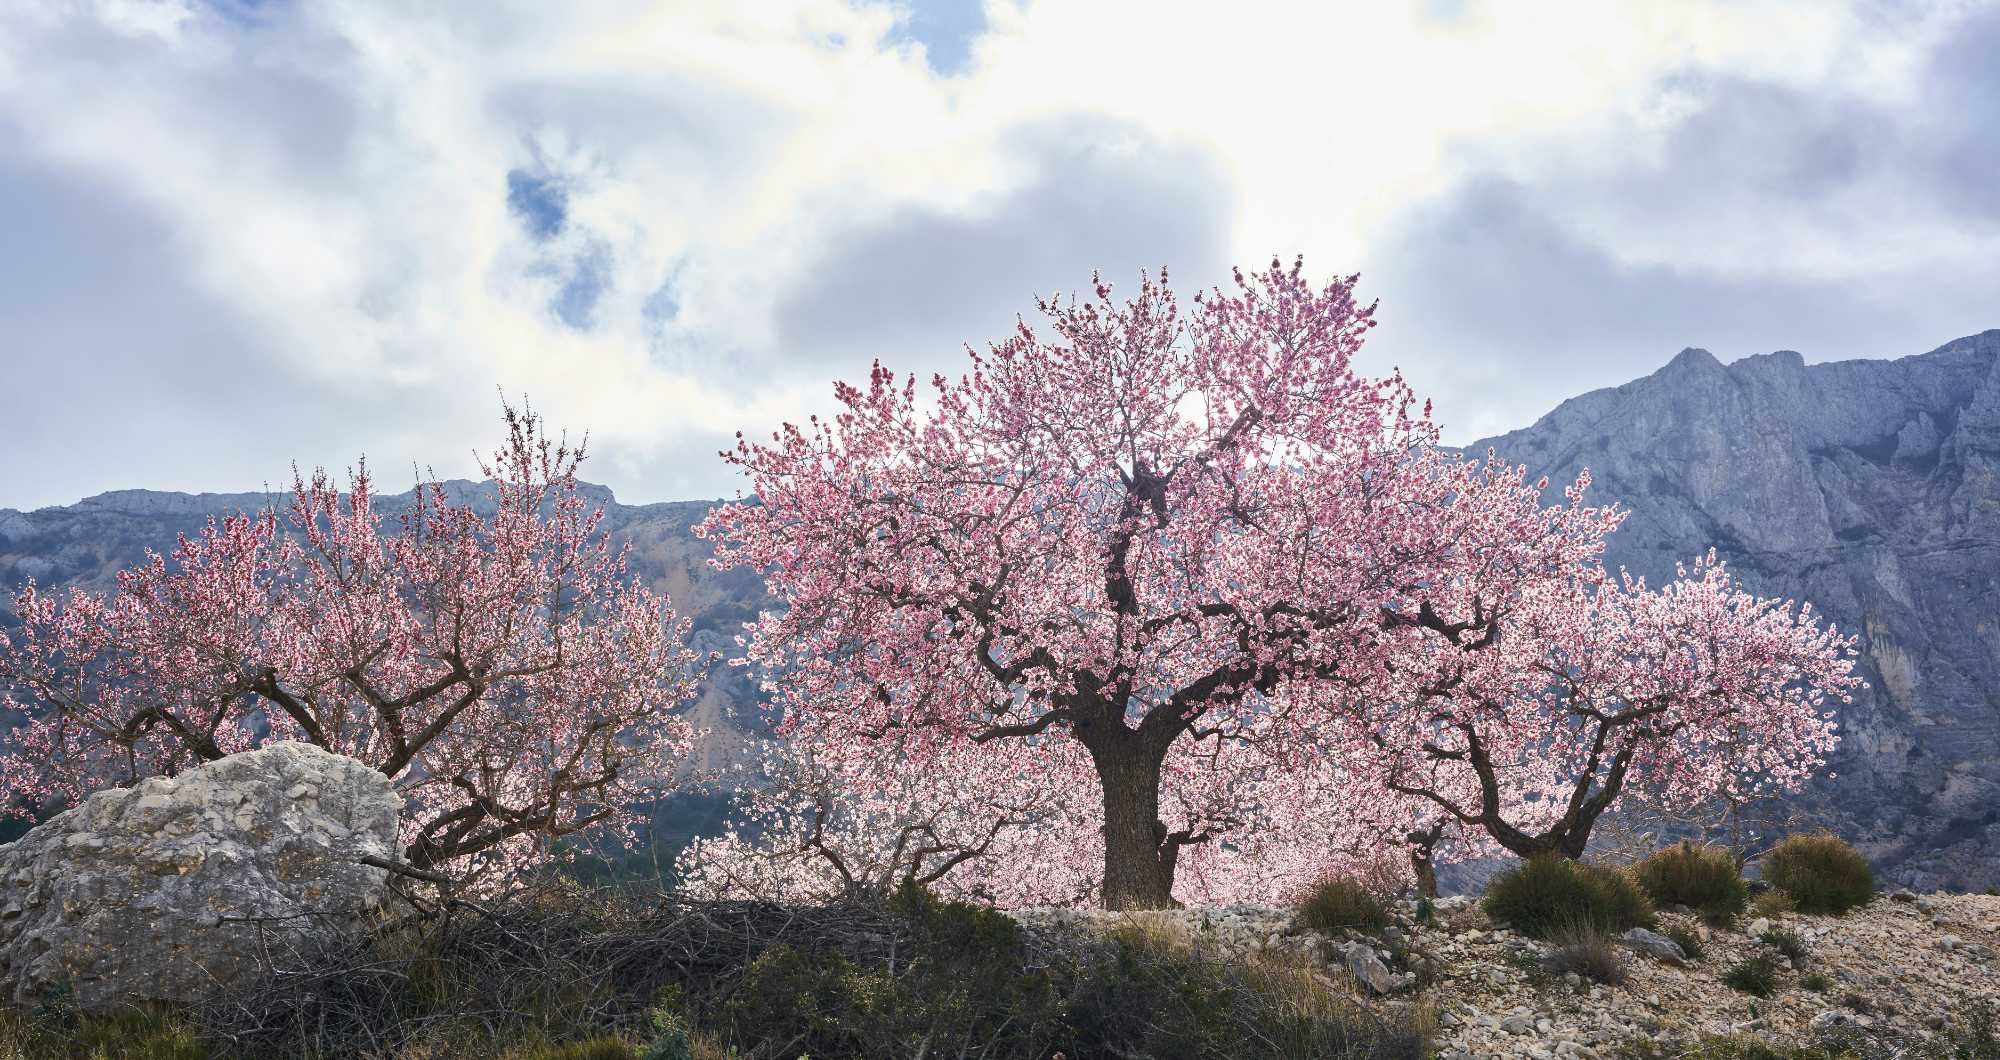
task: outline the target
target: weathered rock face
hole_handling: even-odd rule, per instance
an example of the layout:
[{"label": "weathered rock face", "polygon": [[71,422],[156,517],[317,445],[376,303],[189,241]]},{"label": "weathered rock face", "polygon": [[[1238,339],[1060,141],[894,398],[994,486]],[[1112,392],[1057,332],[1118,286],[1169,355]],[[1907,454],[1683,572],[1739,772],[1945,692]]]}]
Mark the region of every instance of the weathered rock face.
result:
[{"label": "weathered rock face", "polygon": [[1713,545],[1758,593],[1804,599],[1861,639],[1862,668],[1870,685],[1842,715],[1843,745],[1822,782],[1792,805],[1857,840],[1892,878],[1915,886],[1977,889],[2000,884],[2000,331],[1987,331],[1914,358],[1805,365],[1796,352],[1753,357],[1725,366],[1703,350],[1687,350],[1653,376],[1569,400],[1529,428],[1466,447],[1474,453],[1489,447],[1560,484],[1587,466],[1594,477],[1593,500],[1619,502],[1633,512],[1612,543],[1609,560],[1657,581]]},{"label": "weathered rock face", "polygon": [[385,871],[360,864],[362,856],[390,857],[402,802],[388,778],[361,763],[306,744],[284,742],[226,758],[174,778],[149,779],[133,787],[98,792],[0,850],[0,991],[17,1002],[34,1003],[51,987],[66,986],[79,1006],[95,1012],[135,1000],[186,1000],[258,968],[264,955],[282,955],[301,942],[356,929],[386,894]]}]

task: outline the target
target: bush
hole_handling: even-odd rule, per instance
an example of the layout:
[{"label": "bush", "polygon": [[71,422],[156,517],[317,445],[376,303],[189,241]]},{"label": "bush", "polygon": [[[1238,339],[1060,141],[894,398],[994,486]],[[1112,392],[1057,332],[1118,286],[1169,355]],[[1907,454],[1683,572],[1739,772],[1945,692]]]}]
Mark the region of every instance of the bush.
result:
[{"label": "bush", "polygon": [[1764,932],[1760,937],[1760,941],[1776,949],[1797,967],[1802,966],[1810,953],[1804,940],[1797,933],[1779,928],[1774,928]]},{"label": "bush", "polygon": [[1113,946],[1081,978],[1067,1001],[1063,1032],[1053,1048],[1069,1056],[1246,1057],[1339,1057],[1357,1060],[1417,1060],[1432,1054],[1422,1027],[1375,1014],[1328,981],[1308,959],[1267,956],[1240,963],[1215,960],[1189,946],[1185,935],[1141,923],[1125,927],[1112,936]]},{"label": "bush", "polygon": [[1825,972],[1815,971],[1802,976],[1800,984],[1804,989],[1818,993],[1824,993],[1832,989],[1833,981]]},{"label": "bush", "polygon": [[1654,919],[1651,904],[1632,876],[1624,870],[1554,857],[1534,858],[1493,878],[1483,903],[1489,915],[1528,935],[1543,938],[1573,921],[1582,921],[1606,933],[1617,934],[1635,926],[1652,926]]},{"label": "bush", "polygon": [[1757,918],[1767,918],[1774,919],[1785,914],[1796,912],[1798,907],[1791,896],[1784,891],[1774,889],[1763,892],[1750,902],[1749,909],[1750,915]]},{"label": "bush", "polygon": [[1308,886],[1295,902],[1295,915],[1298,924],[1312,931],[1328,933],[1341,929],[1375,932],[1388,925],[1389,919],[1379,899],[1359,882],[1350,876],[1324,876]]},{"label": "bush", "polygon": [[1681,924],[1671,924],[1666,926],[1662,933],[1676,943],[1690,961],[1700,961],[1705,955],[1705,947],[1699,933],[1691,927]]},{"label": "bush", "polygon": [[1732,854],[1720,848],[1684,842],[1659,850],[1633,867],[1634,876],[1654,903],[1683,905],[1696,910],[1711,924],[1725,924],[1746,908],[1748,891]]},{"label": "bush", "polygon": [[1553,974],[1575,973],[1593,982],[1614,985],[1626,981],[1627,972],[1617,946],[1610,936],[1587,921],[1573,921],[1557,927],[1548,938],[1553,947],[1543,960],[1543,966]]},{"label": "bush", "polygon": [[1992,1002],[1982,1002],[1974,1007],[1963,1022],[1950,1028],[1947,1035],[1954,1053],[1954,1060],[2000,1060],[2000,1006]]},{"label": "bush", "polygon": [[1770,996],[1775,990],[1777,964],[1768,956],[1758,955],[1734,965],[1723,974],[1722,981],[1733,989],[1761,998]]},{"label": "bush", "polygon": [[1875,877],[1867,860],[1848,843],[1829,833],[1792,836],[1778,844],[1762,861],[1762,877],[1791,897],[1800,912],[1818,914],[1839,914],[1868,902],[1875,896]]}]

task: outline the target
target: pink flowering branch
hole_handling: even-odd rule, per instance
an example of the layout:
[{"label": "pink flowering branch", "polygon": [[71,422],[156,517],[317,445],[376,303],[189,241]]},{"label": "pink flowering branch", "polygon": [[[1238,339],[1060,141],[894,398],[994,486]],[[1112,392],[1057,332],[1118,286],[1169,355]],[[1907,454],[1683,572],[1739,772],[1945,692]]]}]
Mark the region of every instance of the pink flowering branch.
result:
[{"label": "pink flowering branch", "polygon": [[0,757],[0,786],[27,808],[182,769],[273,739],[297,739],[362,760],[396,780],[405,798],[404,855],[418,869],[446,868],[461,878],[510,871],[545,856],[559,837],[631,822],[626,803],[669,781],[692,736],[675,711],[694,691],[698,661],[683,645],[687,624],[633,577],[577,491],[583,449],[546,436],[534,414],[508,407],[506,443],[480,465],[497,494],[490,511],[452,500],[441,481],[425,481],[393,524],[383,520],[366,464],[351,472],[342,492],[324,470],[295,475],[289,509],[225,517],[119,577],[109,597],[74,591],[58,602],[28,585],[16,600],[24,628],[0,642],[0,676],[10,705],[28,716]]}]

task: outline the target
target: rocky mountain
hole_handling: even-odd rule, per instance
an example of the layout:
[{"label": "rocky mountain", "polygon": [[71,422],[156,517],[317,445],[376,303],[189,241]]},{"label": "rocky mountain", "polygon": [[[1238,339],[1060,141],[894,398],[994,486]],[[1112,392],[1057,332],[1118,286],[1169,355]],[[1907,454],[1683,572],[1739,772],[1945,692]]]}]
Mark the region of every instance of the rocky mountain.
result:
[{"label": "rocky mountain", "polygon": [[1593,474],[1592,498],[1632,509],[1608,557],[1656,582],[1712,545],[1758,593],[1805,599],[1861,639],[1862,665],[1870,686],[1843,712],[1843,745],[1817,788],[1786,808],[1854,837],[1892,876],[1921,888],[2000,886],[2000,331],[1995,329],[1911,358],[1806,364],[1797,352],[1778,352],[1724,365],[1706,351],[1689,349],[1650,377],[1568,400],[1528,428],[1474,444],[1564,483],[1585,467]]},{"label": "rocky mountain", "polygon": [[[1683,561],[1714,546],[1758,592],[1806,599],[1861,639],[1869,686],[1843,716],[1845,740],[1826,780],[1788,807],[1861,841],[1892,877],[1921,888],[2000,886],[2000,478],[2000,331],[1989,331],[1912,358],[1805,365],[1798,353],[1781,352],[1724,365],[1707,352],[1688,349],[1651,377],[1570,399],[1528,428],[1479,443],[1562,482],[1589,467],[1596,501],[1618,501],[1633,512],[1613,543],[1610,559],[1658,582]],[[33,513],[0,509],[0,589],[24,580],[108,589],[113,572],[199,528],[209,516],[284,500],[264,494],[188,495],[128,489]],[[594,486],[610,532],[633,546],[636,569],[694,621],[698,647],[732,651],[735,630],[763,601],[761,584],[747,572],[713,573],[690,530],[711,502],[626,505]],[[740,670],[721,669],[694,714],[716,731],[703,764],[719,764],[743,748],[742,718],[755,718],[755,690]],[[454,482],[459,495],[481,499],[484,486]]]}]

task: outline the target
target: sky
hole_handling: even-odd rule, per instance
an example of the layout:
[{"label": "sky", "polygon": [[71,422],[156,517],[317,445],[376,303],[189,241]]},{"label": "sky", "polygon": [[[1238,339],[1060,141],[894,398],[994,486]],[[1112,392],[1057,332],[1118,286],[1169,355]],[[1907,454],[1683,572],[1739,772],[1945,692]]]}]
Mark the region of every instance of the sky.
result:
[{"label": "sky", "polygon": [[875,357],[897,371],[957,372],[966,346],[1003,338],[1038,296],[1088,290],[1093,269],[1130,288],[1144,269],[1167,266],[1183,290],[1295,253],[1320,277],[1360,273],[1360,293],[1381,303],[1360,368],[1405,370],[1458,442],[1526,425],[1568,396],[1648,374],[1691,345],[1726,360],[1791,348],[1810,361],[1912,355],[2000,323],[2000,1],[1680,0],[1130,3],[1083,0],[759,0],[755,3],[49,2],[0,4],[0,506],[32,509],[118,488],[235,491],[288,481],[291,462],[340,468],[365,454],[383,485],[401,488],[420,466],[459,477],[499,434],[503,393],[591,440],[586,476],[634,502],[734,495],[741,483],[715,455],[739,429],[756,436],[831,405],[832,380],[864,378]]}]

